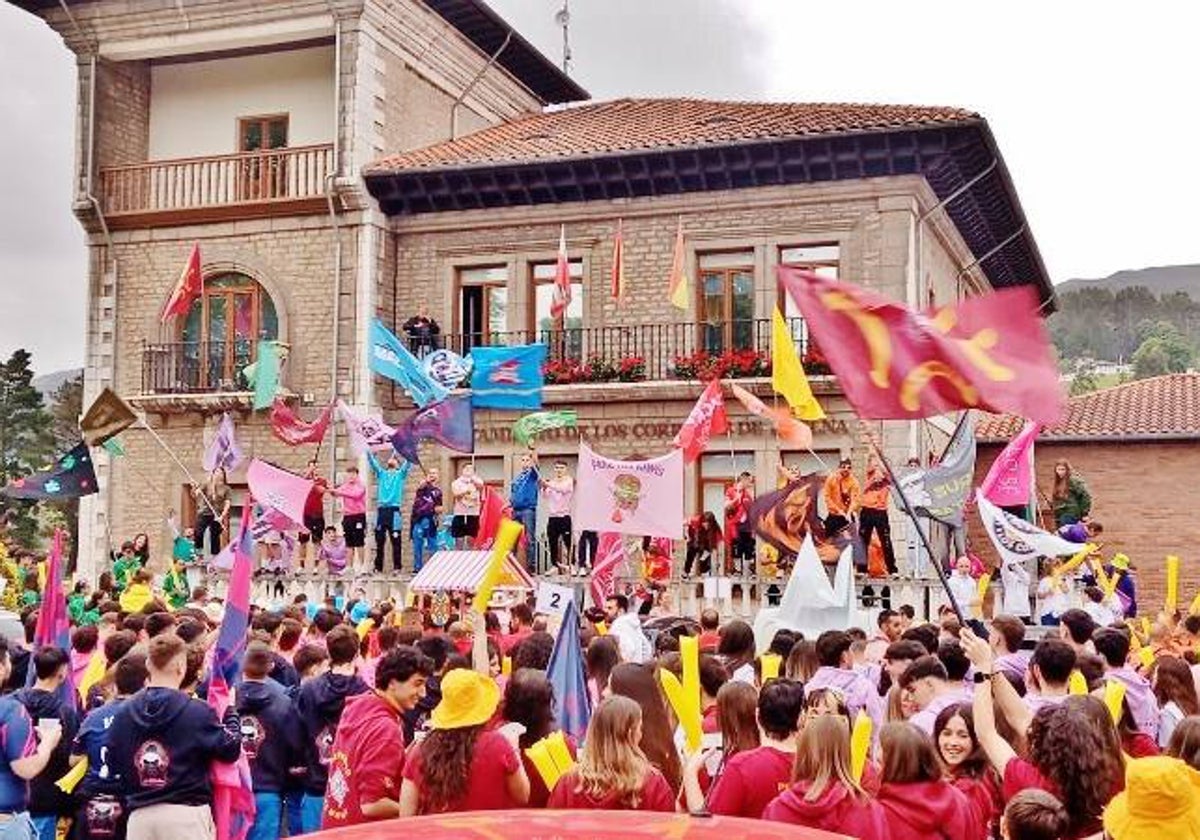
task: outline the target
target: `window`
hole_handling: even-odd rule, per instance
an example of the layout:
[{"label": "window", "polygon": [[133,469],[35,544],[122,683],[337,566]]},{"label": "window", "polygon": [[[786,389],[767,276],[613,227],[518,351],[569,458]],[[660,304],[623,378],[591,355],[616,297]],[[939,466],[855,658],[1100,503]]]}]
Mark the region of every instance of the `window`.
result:
[{"label": "window", "polygon": [[[261,154],[240,159],[238,166],[238,199],[243,200],[259,200],[285,197],[287,184],[286,159],[283,155]],[[288,115],[283,115],[240,118],[238,124],[238,148],[240,152],[268,152],[272,150],[286,148],[288,144]]]},{"label": "window", "polygon": [[[782,247],[778,256],[780,265],[810,270],[820,276],[838,280],[840,248],[837,243]],[[780,287],[779,292],[779,307],[802,354],[807,351],[807,330],[799,308],[788,294]]]},{"label": "window", "polygon": [[548,344],[551,358],[564,358],[581,359],[583,354],[583,265],[581,260],[573,260],[568,263],[571,282],[571,300],[565,312],[556,318],[551,313],[554,294],[554,282],[557,266],[554,262],[532,264],[533,299],[532,324],[535,340]]},{"label": "window", "polygon": [[[240,531],[241,518],[244,514],[246,500],[248,496],[248,486],[244,484],[229,483],[230,503],[229,528],[223,531],[221,538],[223,544],[228,543],[233,535],[237,535]],[[199,511],[197,502],[189,486],[185,484],[181,489],[180,517],[178,524],[181,534],[188,528],[194,526],[196,516]],[[205,479],[202,473],[195,477],[202,483]],[[207,509],[202,503],[198,503],[200,508]]]},{"label": "window", "polygon": [[[500,457],[476,457],[474,461],[476,474],[481,478],[486,486],[503,493],[506,482],[504,459]],[[472,458],[453,458],[451,462],[453,473],[446,485],[459,475],[462,465],[471,462]]]},{"label": "window", "polygon": [[508,269],[504,266],[459,269],[458,275],[459,295],[458,323],[462,336],[461,352],[465,353],[475,345],[507,344],[508,292]]},{"label": "window", "polygon": [[742,252],[701,254],[699,258],[699,286],[700,348],[710,352],[722,352],[726,350],[751,348],[753,344],[754,322],[754,252]]},{"label": "window", "polygon": [[251,277],[238,273],[226,273],[204,279],[202,296],[192,304],[181,330],[181,376],[188,389],[202,391],[243,389],[247,386],[241,371],[256,358],[258,339],[279,339],[279,327],[276,309],[269,295]]},{"label": "window", "polygon": [[783,464],[788,467],[799,467],[801,474],[806,475],[813,473],[825,474],[835,470],[842,456],[839,450],[819,450],[814,452],[806,451],[791,451],[781,453]]},{"label": "window", "polygon": [[720,523],[724,523],[724,497],[725,491],[743,470],[755,475],[755,455],[751,452],[720,453],[703,454],[699,462],[698,476],[701,504],[701,512],[712,512]]}]

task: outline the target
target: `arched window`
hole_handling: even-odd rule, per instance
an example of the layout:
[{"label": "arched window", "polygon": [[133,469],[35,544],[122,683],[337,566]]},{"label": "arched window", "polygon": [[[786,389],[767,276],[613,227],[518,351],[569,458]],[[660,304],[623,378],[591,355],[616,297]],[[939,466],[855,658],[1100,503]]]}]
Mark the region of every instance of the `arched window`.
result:
[{"label": "arched window", "polygon": [[255,280],[241,273],[228,272],[206,277],[202,295],[193,304],[182,324],[180,338],[186,353],[195,363],[198,390],[241,390],[247,386],[240,372],[255,359],[257,342],[261,339],[276,339],[280,336],[278,318],[272,298]]}]

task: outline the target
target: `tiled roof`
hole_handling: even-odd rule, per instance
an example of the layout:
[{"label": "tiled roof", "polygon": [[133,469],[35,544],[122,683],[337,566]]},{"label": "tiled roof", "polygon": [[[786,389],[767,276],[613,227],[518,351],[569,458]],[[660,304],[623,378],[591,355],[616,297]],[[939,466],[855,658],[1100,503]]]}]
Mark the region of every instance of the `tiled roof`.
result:
[{"label": "tiled roof", "polygon": [[[1125,437],[1153,437],[1200,436],[1200,372],[1167,375],[1136,381],[1070,398],[1063,420],[1058,424],[1043,430],[1039,439],[1101,439]],[[1014,436],[1025,422],[1022,418],[1010,415],[979,414],[976,432],[977,438],[983,440],[1007,440]]]},{"label": "tiled roof", "polygon": [[727,145],[762,139],[859,133],[901,128],[979,121],[978,115],[958,108],[859,104],[791,104],[717,101],[697,99],[631,99],[627,98],[529,115],[492,126],[455,140],[383,158],[366,167],[367,173],[392,172],[401,170],[460,167],[500,163],[545,161],[643,150]]}]

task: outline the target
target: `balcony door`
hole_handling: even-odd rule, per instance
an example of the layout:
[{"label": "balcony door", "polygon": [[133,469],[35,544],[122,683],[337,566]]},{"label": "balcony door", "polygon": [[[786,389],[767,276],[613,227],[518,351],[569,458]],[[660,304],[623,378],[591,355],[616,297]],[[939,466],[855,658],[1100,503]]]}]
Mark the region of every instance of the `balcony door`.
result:
[{"label": "balcony door", "polygon": [[257,340],[278,338],[278,318],[272,299],[253,278],[237,273],[228,273],[205,279],[203,295],[193,305],[184,322],[181,353],[185,369],[183,376],[189,390],[205,392],[242,390],[246,385],[241,375],[244,368],[255,359]]},{"label": "balcony door", "polygon": [[256,201],[287,197],[286,156],[269,154],[271,150],[283,149],[288,146],[288,115],[271,116],[241,118],[238,122],[238,152],[249,153],[239,161],[238,178],[238,198],[243,201]]},{"label": "balcony door", "polygon": [[731,350],[750,349],[754,347],[754,273],[752,252],[700,254],[699,277],[700,349],[713,353],[719,353]]}]

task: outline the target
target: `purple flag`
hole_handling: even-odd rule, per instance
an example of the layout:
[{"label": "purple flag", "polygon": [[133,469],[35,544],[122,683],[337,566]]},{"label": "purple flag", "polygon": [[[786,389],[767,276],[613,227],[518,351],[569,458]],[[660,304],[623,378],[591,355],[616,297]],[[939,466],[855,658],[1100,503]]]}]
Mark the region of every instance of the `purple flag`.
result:
[{"label": "purple flag", "polygon": [[[70,620],[63,588],[63,574],[62,563],[64,532],[56,528],[50,553],[46,561],[45,593],[39,608],[34,639],[34,647],[55,646],[70,654]],[[57,695],[62,702],[77,705],[78,697],[72,673],[69,668],[67,678],[59,688]],[[27,686],[33,685],[36,675],[32,667],[28,669]]]},{"label": "purple flag", "polygon": [[205,470],[211,472],[219,467],[226,470],[235,469],[243,463],[245,459],[242,451],[236,440],[233,421],[229,414],[223,414],[216,433],[206,449],[202,462]]},{"label": "purple flag", "polygon": [[401,423],[392,437],[393,448],[400,456],[413,463],[419,463],[417,446],[421,440],[432,439],[454,450],[467,453],[474,452],[473,408],[470,394],[452,394],[445,399],[414,412]]},{"label": "purple flag", "polygon": [[586,733],[591,713],[590,698],[583,666],[579,629],[579,614],[575,603],[572,599],[568,604],[562,618],[562,623],[547,668],[547,675],[553,689],[553,706],[556,719],[561,729],[581,744]]},{"label": "purple flag", "polygon": [[249,609],[252,569],[252,539],[249,524],[254,501],[247,499],[246,513],[242,518],[238,538],[234,544],[233,559],[225,602],[224,614],[213,652],[212,671],[214,678],[221,677],[227,685],[234,683],[245,646],[249,619]]}]

